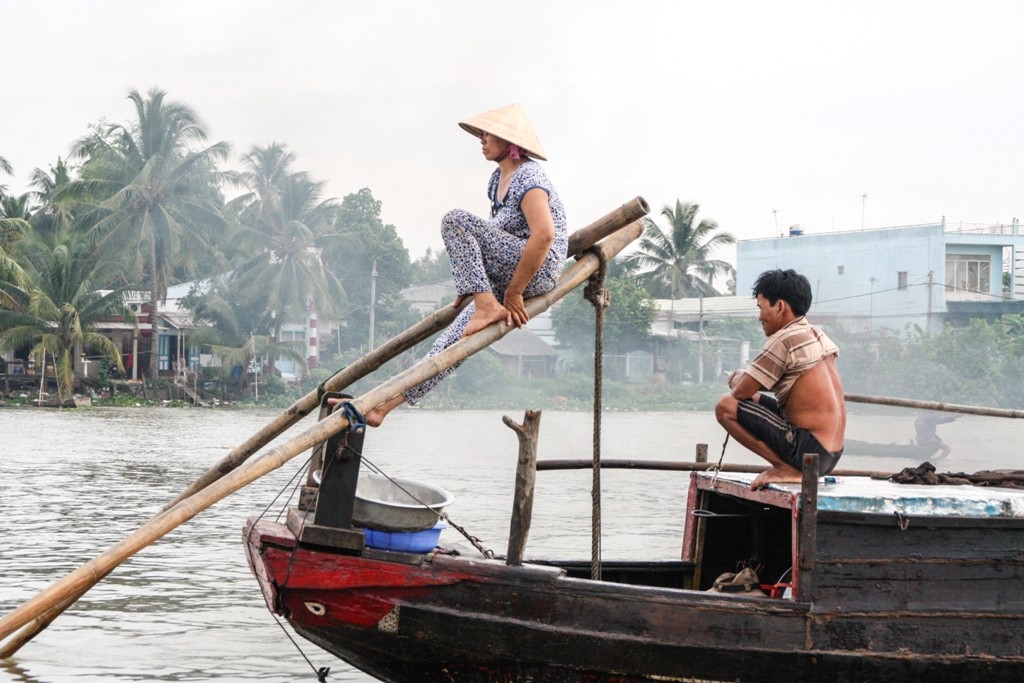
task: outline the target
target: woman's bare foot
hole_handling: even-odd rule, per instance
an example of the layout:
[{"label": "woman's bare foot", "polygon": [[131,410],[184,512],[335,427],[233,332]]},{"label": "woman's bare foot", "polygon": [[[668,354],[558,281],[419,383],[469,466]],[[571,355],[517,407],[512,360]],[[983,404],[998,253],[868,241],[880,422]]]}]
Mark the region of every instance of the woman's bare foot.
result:
[{"label": "woman's bare foot", "polygon": [[794,468],[786,466],[784,467],[775,467],[773,466],[759,474],[752,482],[750,486],[751,490],[757,490],[763,488],[772,483],[798,483],[802,481],[802,473]]},{"label": "woman's bare foot", "polygon": [[[364,417],[368,426],[373,427],[379,427],[382,423],[385,417],[396,407],[405,401],[404,395],[400,395],[380,405],[366,413]],[[328,398],[328,405],[334,406],[352,399],[343,398]]]},{"label": "woman's bare foot", "polygon": [[400,395],[380,405],[369,411],[365,416],[367,425],[371,427],[379,427],[390,412],[405,401],[404,395]]},{"label": "woman's bare foot", "polygon": [[463,339],[484,329],[495,322],[508,319],[510,314],[491,292],[474,294],[475,310],[463,333]]}]

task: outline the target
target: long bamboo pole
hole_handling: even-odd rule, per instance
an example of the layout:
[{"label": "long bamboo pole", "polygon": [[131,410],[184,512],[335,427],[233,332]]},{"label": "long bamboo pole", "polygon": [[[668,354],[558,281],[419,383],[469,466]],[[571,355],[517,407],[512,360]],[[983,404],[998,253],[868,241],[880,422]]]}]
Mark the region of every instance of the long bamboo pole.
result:
[{"label": "long bamboo pole", "polygon": [[[468,301],[459,307],[445,306],[435,311],[413,326],[372,350],[325,381],[323,387],[325,391],[339,392],[380,367],[385,363],[450,324]],[[303,396],[281,414],[224,457],[163,508],[164,511],[195,493],[243,463],[253,454],[318,407],[321,393],[316,389]],[[636,197],[569,236],[570,255],[578,256],[602,239],[639,219],[650,211],[647,202],[641,197]]]},{"label": "long bamboo pole", "polygon": [[[45,589],[0,620],[0,640],[4,640],[35,619],[53,619],[51,612],[69,604],[127,559],[220,500],[266,474],[279,468],[293,458],[349,426],[344,413],[338,412],[328,416],[295,438],[271,449],[243,467],[233,471],[157,516],[114,546]],[[461,340],[435,356],[426,358],[353,401],[356,408],[363,413],[406,391],[497,341],[513,328],[500,320],[478,333]],[[599,256],[587,254],[564,272],[553,290],[528,301],[526,307],[531,317],[538,315],[588,279],[599,266]],[[642,233],[642,224],[638,220],[596,245],[604,259],[608,261]]]},{"label": "long bamboo pole", "polygon": [[[446,306],[430,314],[421,321],[366,354],[324,382],[322,390],[335,392],[343,390],[396,356],[450,324],[468,301],[458,307]],[[319,388],[308,393],[240,445],[231,450],[223,459],[210,468],[173,500],[164,506],[161,511],[165,511],[237,468],[256,452],[318,407],[321,392]],[[577,257],[605,237],[639,219],[650,211],[647,202],[641,197],[636,197],[569,236],[570,255]],[[49,625],[58,616],[85,593],[95,583],[85,586],[80,593],[69,595],[63,603],[36,618],[9,642],[6,648],[0,648],[0,659],[7,658]]]},{"label": "long bamboo pole", "polygon": [[[716,463],[698,462],[643,460],[623,459],[610,459],[601,461],[601,469],[625,469],[663,471],[708,471],[718,469],[724,472],[749,473],[759,473],[765,470],[765,465],[749,465],[724,463],[719,467]],[[590,469],[594,466],[592,460],[576,459],[546,459],[537,461],[536,470],[563,470]],[[857,476],[877,478],[889,478],[894,472],[867,470],[837,469],[830,472],[830,476]]]},{"label": "long bamboo pole", "polygon": [[969,414],[997,417],[1018,418],[1024,418],[1024,410],[990,408],[978,406],[951,404],[940,402],[867,395],[846,394],[844,399],[848,402],[883,405]]}]

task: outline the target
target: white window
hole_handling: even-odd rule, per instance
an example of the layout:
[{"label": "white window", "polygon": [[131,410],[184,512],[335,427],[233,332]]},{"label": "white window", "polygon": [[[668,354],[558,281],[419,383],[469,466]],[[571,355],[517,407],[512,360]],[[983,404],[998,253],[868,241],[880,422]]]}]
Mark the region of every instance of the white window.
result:
[{"label": "white window", "polygon": [[954,254],[947,254],[945,266],[945,283],[948,293],[959,292],[967,292],[986,293],[990,292],[990,280],[991,260],[989,255]]}]

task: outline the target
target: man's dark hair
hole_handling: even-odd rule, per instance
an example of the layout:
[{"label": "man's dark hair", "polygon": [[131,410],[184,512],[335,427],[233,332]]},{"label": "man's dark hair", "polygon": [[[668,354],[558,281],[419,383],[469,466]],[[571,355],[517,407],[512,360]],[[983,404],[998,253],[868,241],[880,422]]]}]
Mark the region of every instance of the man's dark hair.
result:
[{"label": "man's dark hair", "polygon": [[796,317],[805,315],[809,309],[812,301],[812,293],[810,284],[807,278],[791,269],[783,270],[777,269],[763,272],[756,280],[752,289],[754,297],[761,295],[772,305],[776,304],[780,299],[788,303]]}]

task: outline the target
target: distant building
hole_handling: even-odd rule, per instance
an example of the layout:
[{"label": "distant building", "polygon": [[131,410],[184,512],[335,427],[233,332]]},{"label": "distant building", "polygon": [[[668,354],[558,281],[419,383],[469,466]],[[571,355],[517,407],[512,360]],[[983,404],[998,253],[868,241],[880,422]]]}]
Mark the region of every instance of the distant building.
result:
[{"label": "distant building", "polygon": [[[932,224],[857,231],[815,234],[802,231],[787,237],[738,241],[737,246],[737,293],[744,295],[762,271],[777,268],[793,268],[809,278],[814,300],[810,315],[817,324],[834,324],[854,333],[903,332],[906,328],[936,331],[946,324],[965,326],[972,317],[994,320],[1007,313],[1024,312],[1024,234],[1016,218],[1011,224],[991,226]],[[1009,283],[1004,289],[1004,273]]]}]

